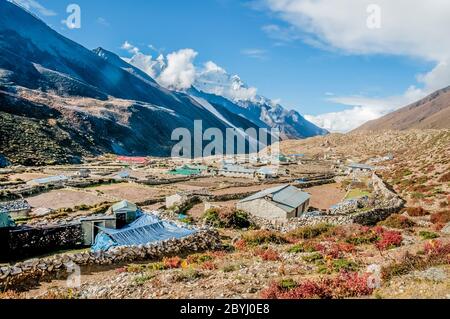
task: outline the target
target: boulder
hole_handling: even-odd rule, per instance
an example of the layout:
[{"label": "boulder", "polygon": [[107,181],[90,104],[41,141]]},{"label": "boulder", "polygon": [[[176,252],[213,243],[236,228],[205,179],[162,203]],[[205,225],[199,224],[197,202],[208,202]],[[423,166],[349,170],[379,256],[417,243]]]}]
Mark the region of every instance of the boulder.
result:
[{"label": "boulder", "polygon": [[442,230],[442,233],[446,234],[450,234],[450,222],[446,224]]}]

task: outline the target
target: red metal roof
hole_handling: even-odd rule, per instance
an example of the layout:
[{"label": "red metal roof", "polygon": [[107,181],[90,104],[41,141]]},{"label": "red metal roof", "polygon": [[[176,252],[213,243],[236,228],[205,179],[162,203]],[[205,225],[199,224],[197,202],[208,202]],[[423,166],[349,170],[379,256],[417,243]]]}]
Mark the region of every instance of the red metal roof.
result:
[{"label": "red metal roof", "polygon": [[117,160],[122,162],[133,163],[144,164],[148,162],[148,159],[144,157],[133,157],[119,156],[117,159]]}]

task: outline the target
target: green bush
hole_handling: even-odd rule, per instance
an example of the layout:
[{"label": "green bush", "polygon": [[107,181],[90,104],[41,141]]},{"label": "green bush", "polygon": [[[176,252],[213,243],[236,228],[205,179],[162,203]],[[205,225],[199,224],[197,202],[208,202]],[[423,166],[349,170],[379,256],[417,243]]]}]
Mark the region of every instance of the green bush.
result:
[{"label": "green bush", "polygon": [[144,274],[139,276],[138,275],[135,279],[134,277],[134,283],[139,286],[142,286],[147,282],[154,278],[156,276],[153,274]]},{"label": "green bush", "polygon": [[291,290],[297,288],[298,286],[297,282],[292,279],[288,278],[290,279],[284,279],[280,281],[279,285],[281,289],[286,290]]},{"label": "green bush", "polygon": [[273,243],[274,244],[284,244],[288,242],[288,241],[285,236],[281,233],[272,231],[264,230],[260,230],[256,231],[250,231],[243,234],[242,238],[244,242],[250,245],[255,246]]},{"label": "green bush", "polygon": [[299,243],[301,244],[297,244],[288,249],[288,252],[297,254],[298,253],[308,253],[315,252],[317,251],[314,246],[314,245],[306,243]]},{"label": "green bush", "polygon": [[203,217],[205,221],[212,225],[212,226],[217,228],[221,228],[225,226],[223,222],[221,220],[219,216],[219,209],[215,208],[210,208],[212,209],[207,210],[204,215]]},{"label": "green bush", "polygon": [[319,253],[313,253],[313,254],[306,256],[305,255],[302,259],[307,262],[310,263],[315,263],[323,260],[323,256]]},{"label": "green bush", "polygon": [[386,220],[381,222],[377,225],[382,226],[383,226],[391,228],[402,229],[407,229],[415,226],[415,224],[412,220],[405,216],[397,214],[392,214],[394,215],[389,216]]},{"label": "green bush", "polygon": [[432,232],[426,231],[420,231],[419,234],[419,236],[423,238],[425,240],[435,239],[441,237],[437,234]]},{"label": "green bush", "polygon": [[306,240],[304,239],[312,239],[317,237],[328,232],[332,229],[334,228],[334,226],[327,224],[318,224],[318,225],[302,227],[292,231],[288,233],[288,237],[289,237]]},{"label": "green bush", "polygon": [[225,209],[211,208],[204,213],[203,219],[214,227],[219,228],[233,228],[237,229],[250,228],[251,224],[248,214],[242,211],[230,209]]},{"label": "green bush", "polygon": [[354,272],[358,271],[359,267],[360,266],[356,263],[343,258],[341,259],[337,259],[330,262],[332,263],[326,263],[321,261],[317,261],[320,263],[318,270],[319,273],[323,274],[327,274],[345,272]]}]

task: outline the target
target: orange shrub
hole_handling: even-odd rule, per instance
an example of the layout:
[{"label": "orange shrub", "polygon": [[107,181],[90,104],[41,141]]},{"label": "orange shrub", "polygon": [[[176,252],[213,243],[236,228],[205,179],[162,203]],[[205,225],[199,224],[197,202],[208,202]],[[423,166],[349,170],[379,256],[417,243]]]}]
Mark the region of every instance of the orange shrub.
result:
[{"label": "orange shrub", "polygon": [[407,212],[409,216],[414,217],[419,217],[429,215],[429,212],[427,211],[422,207],[408,207],[407,209],[406,207],[406,212]]},{"label": "orange shrub", "polygon": [[445,224],[449,222],[450,222],[450,210],[445,210],[447,211],[442,211],[431,215],[431,222],[434,224]]},{"label": "orange shrub", "polygon": [[267,248],[269,249],[256,249],[254,253],[255,255],[260,257],[265,261],[277,261],[281,260],[281,258],[277,251],[271,248]]},{"label": "orange shrub", "polygon": [[180,257],[176,256],[177,257],[165,258],[163,259],[163,263],[166,268],[171,269],[175,269],[180,268],[182,263],[182,259]]}]

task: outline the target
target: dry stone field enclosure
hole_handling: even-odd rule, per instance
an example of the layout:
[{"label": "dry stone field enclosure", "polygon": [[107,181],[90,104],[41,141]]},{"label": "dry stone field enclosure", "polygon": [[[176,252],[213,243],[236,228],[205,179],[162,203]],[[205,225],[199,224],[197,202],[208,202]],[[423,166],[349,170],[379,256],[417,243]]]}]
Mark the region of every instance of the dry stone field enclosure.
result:
[{"label": "dry stone field enclosure", "polygon": [[[9,238],[10,255],[2,262],[0,281],[2,298],[281,298],[449,298],[450,200],[448,173],[449,169],[450,131],[410,131],[372,134],[334,135],[300,141],[286,141],[281,144],[282,154],[306,154],[300,159],[294,157],[282,165],[278,177],[265,179],[220,177],[216,175],[222,164],[213,158],[183,165],[206,168],[197,174],[188,176],[167,174],[172,169],[180,167],[180,163],[165,159],[150,158],[143,164],[126,163],[113,156],[91,159],[81,166],[11,167],[0,170],[2,203],[13,203],[21,197],[29,204],[29,210],[14,221],[15,227]],[[193,235],[151,243],[111,248],[104,251],[94,251],[83,243],[85,225],[92,220],[110,220],[114,215],[114,207],[123,200],[134,204],[145,214],[155,214],[161,220],[195,231]],[[298,217],[284,220],[273,220],[255,216],[236,208],[241,200],[269,189],[282,189],[283,185],[291,185],[311,196],[308,211]],[[81,268],[80,286],[67,288],[68,267],[73,263]],[[47,238],[47,249],[34,249],[26,241]],[[349,163],[367,163],[368,169],[355,169]],[[306,288],[307,284],[315,286],[314,293]],[[66,179],[52,179],[52,176],[66,176]],[[380,281],[377,285],[370,285],[371,279]]]}]

